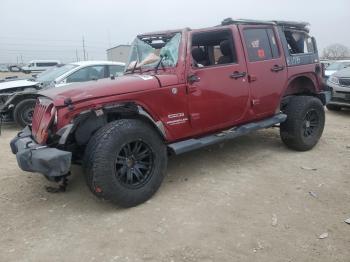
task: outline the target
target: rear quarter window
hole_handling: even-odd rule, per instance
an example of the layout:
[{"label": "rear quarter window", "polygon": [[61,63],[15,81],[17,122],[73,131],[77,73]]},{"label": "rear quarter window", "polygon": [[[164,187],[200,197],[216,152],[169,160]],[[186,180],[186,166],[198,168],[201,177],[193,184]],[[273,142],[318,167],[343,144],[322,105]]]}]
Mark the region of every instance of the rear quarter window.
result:
[{"label": "rear quarter window", "polygon": [[290,54],[308,54],[315,53],[315,49],[314,44],[311,37],[305,32],[287,30],[285,31],[284,32],[285,36],[288,46],[288,50]]}]

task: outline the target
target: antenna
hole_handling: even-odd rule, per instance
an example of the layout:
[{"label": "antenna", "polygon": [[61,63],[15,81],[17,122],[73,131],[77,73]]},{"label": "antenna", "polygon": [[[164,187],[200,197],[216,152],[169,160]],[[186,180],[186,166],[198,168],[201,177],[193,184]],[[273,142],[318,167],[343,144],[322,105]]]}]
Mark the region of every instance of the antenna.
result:
[{"label": "antenna", "polygon": [[84,36],[82,37],[83,51],[84,61],[86,61],[86,56],[85,43]]}]

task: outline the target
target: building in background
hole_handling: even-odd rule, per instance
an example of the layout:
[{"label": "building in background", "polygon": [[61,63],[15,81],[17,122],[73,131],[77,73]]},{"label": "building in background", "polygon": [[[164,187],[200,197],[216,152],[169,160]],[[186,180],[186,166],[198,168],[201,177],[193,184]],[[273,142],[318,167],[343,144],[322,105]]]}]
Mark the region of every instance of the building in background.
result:
[{"label": "building in background", "polygon": [[107,59],[110,61],[122,62],[126,63],[128,59],[130,49],[130,45],[120,45],[107,49]]}]

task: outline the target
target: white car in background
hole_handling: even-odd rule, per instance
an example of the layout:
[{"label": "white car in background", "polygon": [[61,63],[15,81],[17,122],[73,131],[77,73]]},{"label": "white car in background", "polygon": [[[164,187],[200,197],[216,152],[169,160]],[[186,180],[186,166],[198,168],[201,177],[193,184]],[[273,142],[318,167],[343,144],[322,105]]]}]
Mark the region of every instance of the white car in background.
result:
[{"label": "white car in background", "polygon": [[66,86],[78,82],[95,81],[101,79],[110,77],[112,78],[120,76],[124,73],[125,64],[120,62],[102,61],[83,61],[81,62],[76,62],[56,67],[48,70],[40,74],[35,78],[9,81],[0,83],[0,116],[7,122],[14,120],[17,124],[23,127],[31,123],[33,113],[36,101],[37,92],[43,89]]},{"label": "white car in background", "polygon": [[335,61],[325,68],[325,76],[327,80],[332,74],[333,74],[338,71],[348,67],[350,67],[350,60],[338,60],[336,61]]},{"label": "white car in background", "polygon": [[61,64],[61,62],[57,60],[33,60],[29,62],[28,65],[21,67],[21,71],[28,74],[31,73],[35,73],[42,72],[53,67],[55,67],[60,64]]}]

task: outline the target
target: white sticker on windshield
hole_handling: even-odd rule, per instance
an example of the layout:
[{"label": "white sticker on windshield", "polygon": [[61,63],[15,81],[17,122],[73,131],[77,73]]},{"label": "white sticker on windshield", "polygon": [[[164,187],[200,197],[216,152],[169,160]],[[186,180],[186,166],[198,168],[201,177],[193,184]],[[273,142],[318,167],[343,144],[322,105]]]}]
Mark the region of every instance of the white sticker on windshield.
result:
[{"label": "white sticker on windshield", "polygon": [[147,75],[140,75],[138,76],[144,80],[149,80],[153,79],[153,76]]}]

